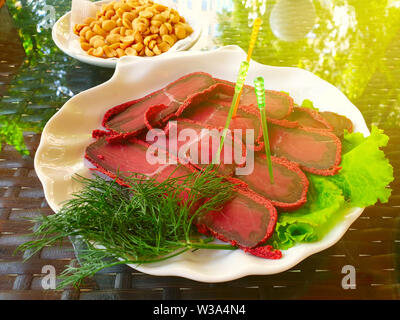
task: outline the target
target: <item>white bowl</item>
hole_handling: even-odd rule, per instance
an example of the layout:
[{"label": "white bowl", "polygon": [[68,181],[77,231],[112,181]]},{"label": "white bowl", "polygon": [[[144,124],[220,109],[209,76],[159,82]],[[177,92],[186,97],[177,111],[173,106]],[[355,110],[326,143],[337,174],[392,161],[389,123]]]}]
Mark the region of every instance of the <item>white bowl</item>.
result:
[{"label": "white bowl", "polygon": [[[138,60],[127,57],[120,59],[113,77],[105,83],[74,96],[52,117],[45,127],[35,159],[35,169],[43,185],[46,198],[51,208],[56,212],[60,209],[60,203],[70,198],[72,193],[79,190],[80,186],[71,179],[74,173],[89,177],[91,174],[84,160],[85,148],[94,141],[91,136],[92,130],[101,128],[101,121],[106,111],[112,107],[127,101],[139,98],[160,88],[186,74],[197,71],[207,72],[218,78],[235,81],[239,65],[246,57],[246,53],[236,46],[227,46],[211,52],[185,52],[177,56],[172,55],[158,60]],[[363,208],[352,208],[345,216],[325,237],[318,242],[299,244],[283,252],[283,257],[279,260],[266,260],[247,254],[240,250],[232,251],[220,251],[200,250],[188,253],[163,262],[133,267],[138,270],[152,275],[179,276],[203,282],[219,282],[232,280],[249,275],[265,275],[278,273],[288,270],[312,254],[319,252],[335,244],[343,235],[354,221],[361,215]],[[252,61],[246,83],[251,85],[257,76],[264,76],[266,88],[288,92],[294,99],[296,103],[300,103],[305,99],[310,99],[323,111],[333,111],[346,116],[354,123],[355,131],[360,132],[367,136],[370,134],[366,124],[360,112],[337,88],[309,72],[296,68],[267,66]]]},{"label": "white bowl", "polygon": [[[59,49],[69,56],[82,62],[100,67],[115,68],[119,59],[120,58],[107,58],[107,59],[95,57],[88,54],[80,47],[79,41],[79,37],[72,33],[70,24],[71,12],[68,12],[55,23],[52,30],[52,36],[53,40]],[[132,57],[133,59],[138,61],[147,60],[158,60],[177,53],[183,51],[189,50],[200,39],[202,32],[202,26],[195,16],[179,9],[180,14],[184,17],[193,29],[193,33],[191,35],[184,39],[177,41],[169,51],[158,56],[150,57]],[[99,7],[103,4],[112,1],[110,0],[109,0],[95,2]]]}]

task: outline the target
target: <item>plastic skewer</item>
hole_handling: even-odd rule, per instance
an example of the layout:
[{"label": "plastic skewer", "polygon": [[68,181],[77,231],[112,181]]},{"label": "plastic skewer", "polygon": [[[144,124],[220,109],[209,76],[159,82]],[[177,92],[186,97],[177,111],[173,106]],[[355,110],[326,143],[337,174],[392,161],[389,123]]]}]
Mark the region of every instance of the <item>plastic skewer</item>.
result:
[{"label": "plastic skewer", "polygon": [[260,111],[262,127],[264,140],[265,150],[268,163],[269,173],[271,184],[274,184],[273,170],[272,165],[270,148],[268,132],[268,127],[266,113],[266,99],[264,81],[264,77],[259,77],[254,80],[255,90],[257,98],[258,107]]},{"label": "plastic skewer", "polygon": [[[250,62],[253,52],[257,39],[261,24],[261,20],[260,18],[256,18],[254,22],[251,36],[247,58],[247,62],[251,63]],[[240,100],[242,94],[243,88],[242,88],[238,95],[237,100],[234,107],[233,116],[234,118],[236,115],[237,111]]]},{"label": "plastic skewer", "polygon": [[226,122],[221,139],[218,154],[217,152],[216,163],[220,163],[220,155],[223,147],[227,132],[229,129],[230,123],[232,119],[234,108],[237,102],[240,93],[244,85],[245,80],[249,69],[249,62],[243,60],[240,66],[240,67],[238,76],[235,88],[235,91],[231,106],[228,115]]}]

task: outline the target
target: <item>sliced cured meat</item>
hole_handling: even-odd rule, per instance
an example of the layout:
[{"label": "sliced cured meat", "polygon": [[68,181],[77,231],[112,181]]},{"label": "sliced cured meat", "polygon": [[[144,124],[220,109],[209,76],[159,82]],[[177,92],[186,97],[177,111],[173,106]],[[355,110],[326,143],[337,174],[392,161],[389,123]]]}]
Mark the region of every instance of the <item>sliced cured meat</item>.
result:
[{"label": "sliced cured meat", "polygon": [[306,127],[324,130],[332,131],[333,129],[331,125],[320,115],[318,111],[307,108],[295,107],[292,113],[286,119],[293,122],[297,122],[300,127]]},{"label": "sliced cured meat", "polygon": [[339,165],[341,160],[341,142],[333,133],[307,128],[290,128],[274,125],[269,125],[269,131],[270,147],[273,155],[277,157],[282,157],[299,164],[303,170],[320,175],[335,175],[340,169]]},{"label": "sliced cured meat", "polygon": [[249,189],[270,200],[274,206],[287,210],[293,210],[298,208],[304,204],[307,200],[307,194],[309,182],[305,174],[300,169],[298,165],[281,158],[271,157],[273,170],[274,181],[273,185],[270,180],[268,165],[265,155],[256,155],[254,163],[254,169],[250,175],[237,176],[236,178],[245,183]]},{"label": "sliced cured meat", "polygon": [[[256,250],[252,249],[258,245],[264,243],[273,233],[277,220],[277,214],[276,210],[270,202],[260,196],[240,190],[237,190],[231,200],[224,205],[221,211],[208,213],[202,216],[197,222],[200,231],[204,233],[210,233],[222,240],[230,242],[231,244],[239,247],[252,254],[265,258],[269,258],[276,259],[280,257],[279,252],[268,247]],[[123,174],[130,175],[130,171],[154,177],[160,182],[167,177],[171,175],[177,177],[190,173],[190,169],[183,166],[178,167],[174,165],[169,165],[149,164],[146,158],[148,145],[138,140],[131,140],[131,142],[122,144],[108,144],[105,138],[103,137],[87,148],[86,158],[96,166],[97,170],[113,178],[118,174]],[[118,182],[125,185],[123,180],[119,180]]]},{"label": "sliced cured meat", "polygon": [[167,107],[167,106],[173,109],[178,108],[179,105],[176,101],[172,100],[162,90],[153,93],[141,99],[125,103],[109,110],[105,115],[103,122],[103,126],[115,133],[130,133],[132,134],[137,133],[145,129],[144,115],[147,109],[155,105],[161,105]]},{"label": "sliced cured meat", "polygon": [[162,89],[146,96],[138,100],[131,101],[115,107],[108,111],[104,117],[103,122],[103,126],[115,133],[128,133],[132,136],[146,128],[144,116],[148,109],[155,106],[164,106],[163,111],[165,115],[173,113],[191,96],[212,86],[215,82],[211,76],[205,73],[192,73],[181,78]]},{"label": "sliced cured meat", "polygon": [[265,242],[273,234],[277,220],[277,214],[276,210],[270,202],[263,198],[252,195],[250,198],[244,191],[238,191],[235,195],[232,200],[225,204],[222,210],[217,212],[210,212],[200,217],[196,223],[200,232],[205,233],[209,232],[214,236],[219,239],[244,248],[253,248]]},{"label": "sliced cured meat", "polygon": [[[198,169],[202,169],[215,162],[216,164],[216,155],[219,150],[221,137],[221,133],[218,129],[205,127],[193,121],[186,119],[178,119],[178,121],[170,121],[165,129],[168,138],[165,142],[165,147],[169,154],[179,159],[181,163],[189,163]],[[232,176],[236,167],[244,165],[246,160],[246,148],[242,141],[234,138],[229,133],[225,139],[224,145],[220,155],[220,162],[217,169],[220,174],[226,176]]]},{"label": "sliced cured meat", "polygon": [[[225,106],[209,102],[203,102],[196,105],[188,106],[179,116],[183,118],[192,120],[204,126],[217,128],[222,130],[225,126],[230,107]],[[242,109],[238,109],[236,117],[232,119],[229,128],[231,131],[238,130],[242,133],[242,140],[246,143],[247,147],[251,147],[257,150],[261,147],[254,145],[254,141],[258,141],[262,136],[261,124],[256,115],[243,111]],[[247,140],[246,129],[252,129],[254,133],[254,139],[249,139]]]},{"label": "sliced cured meat", "polygon": [[342,137],[345,129],[349,131],[350,133],[353,132],[353,124],[351,120],[350,120],[346,117],[333,112],[320,112],[320,115],[333,127],[334,131],[334,132],[338,137]]},{"label": "sliced cured meat", "polygon": [[146,157],[148,149],[148,145],[138,140],[132,140],[133,142],[129,142],[117,144],[108,144],[105,138],[100,138],[99,140],[89,146],[86,151],[86,157],[92,164],[96,166],[97,170],[113,178],[120,177],[129,177],[133,172],[151,177],[155,177],[157,180],[162,179],[172,174],[173,177],[179,177],[190,173],[189,169],[183,166],[155,163],[153,164],[148,161]]},{"label": "sliced cured meat", "polygon": [[[267,108],[266,110],[268,118],[280,120],[286,118],[292,111],[294,106],[294,102],[292,98],[288,95],[282,92],[275,91],[271,90],[266,90],[266,102]],[[247,86],[244,86],[239,106],[248,107],[250,106],[257,109],[257,101],[254,88],[255,87]],[[224,80],[216,79],[216,81],[230,86],[234,88],[235,84],[231,82]],[[226,99],[227,103],[231,103],[232,99]],[[233,97],[233,90],[231,94]]]}]

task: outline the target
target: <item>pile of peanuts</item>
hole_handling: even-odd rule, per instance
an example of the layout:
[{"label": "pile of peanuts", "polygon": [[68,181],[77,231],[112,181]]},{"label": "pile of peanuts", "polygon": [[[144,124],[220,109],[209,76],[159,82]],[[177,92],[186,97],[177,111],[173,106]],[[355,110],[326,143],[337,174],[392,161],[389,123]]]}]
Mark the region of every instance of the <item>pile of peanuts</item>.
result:
[{"label": "pile of peanuts", "polygon": [[100,11],[96,14],[96,18],[89,18],[82,24],[76,24],[73,29],[74,33],[80,37],[81,48],[89,54],[96,57],[105,58],[121,57],[127,55],[152,57],[166,52],[178,41],[185,38],[191,34],[193,30],[183,17],[175,10],[160,4],[156,4],[151,0],[122,0],[117,2],[115,1],[103,5]]}]

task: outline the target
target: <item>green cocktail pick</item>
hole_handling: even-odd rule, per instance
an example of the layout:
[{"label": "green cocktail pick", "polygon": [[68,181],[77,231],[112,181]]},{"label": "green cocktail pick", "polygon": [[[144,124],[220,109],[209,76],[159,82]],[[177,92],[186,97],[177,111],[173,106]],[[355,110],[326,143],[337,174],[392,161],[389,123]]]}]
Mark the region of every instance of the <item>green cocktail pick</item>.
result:
[{"label": "green cocktail pick", "polygon": [[266,102],[264,82],[264,77],[257,77],[254,81],[257,100],[258,106],[260,111],[262,127],[265,147],[265,150],[268,163],[269,173],[271,183],[274,184],[273,170],[272,166],[271,157],[270,147],[268,133],[268,128],[266,116]]},{"label": "green cocktail pick", "polygon": [[236,103],[239,97],[241,91],[244,85],[245,79],[246,79],[249,68],[250,65],[248,61],[242,61],[240,67],[238,76],[235,88],[235,91],[231,106],[228,115],[226,122],[221,139],[218,154],[217,152],[216,163],[220,163],[220,155],[223,147],[227,132],[229,130],[230,122],[231,122]]}]

